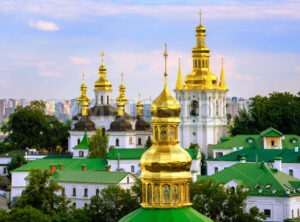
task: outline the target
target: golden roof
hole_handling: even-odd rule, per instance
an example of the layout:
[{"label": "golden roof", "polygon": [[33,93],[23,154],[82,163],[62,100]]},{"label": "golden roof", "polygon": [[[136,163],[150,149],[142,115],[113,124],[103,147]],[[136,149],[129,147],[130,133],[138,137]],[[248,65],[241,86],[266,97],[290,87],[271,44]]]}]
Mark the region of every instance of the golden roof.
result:
[{"label": "golden roof", "polygon": [[125,86],[123,82],[123,79],[124,75],[122,71],[121,76],[121,85],[119,87],[119,95],[116,99],[117,106],[119,104],[123,104],[125,106],[128,102],[128,100],[126,96],[125,95]]},{"label": "golden roof", "polygon": [[84,79],[85,75],[83,72],[82,76],[83,78],[83,82],[80,87],[81,94],[80,97],[77,98],[77,103],[81,104],[83,101],[87,101],[90,102],[90,98],[86,95],[87,86],[84,82]]},{"label": "golden roof", "polygon": [[106,67],[104,65],[104,60],[103,58],[105,55],[103,51],[101,53],[102,61],[101,66],[99,68],[99,79],[95,82],[94,86],[94,90],[101,90],[108,91],[112,91],[112,86],[111,82],[107,80],[106,75]]},{"label": "golden roof", "polygon": [[141,100],[141,96],[139,93],[139,100],[136,105],[136,111],[138,116],[142,116],[143,114],[143,102]]},{"label": "golden roof", "polygon": [[223,66],[223,57],[222,60],[222,66],[221,70],[220,83],[219,84],[220,90],[228,90],[225,79],[224,71]]}]

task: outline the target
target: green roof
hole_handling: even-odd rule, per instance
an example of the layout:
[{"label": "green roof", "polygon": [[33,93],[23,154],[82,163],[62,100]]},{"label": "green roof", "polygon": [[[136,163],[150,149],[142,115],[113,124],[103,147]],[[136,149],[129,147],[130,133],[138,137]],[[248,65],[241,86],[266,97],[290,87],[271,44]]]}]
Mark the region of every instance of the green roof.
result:
[{"label": "green roof", "polygon": [[270,167],[266,163],[262,162],[263,163],[238,163],[219,172],[211,176],[198,176],[198,181],[210,178],[212,178],[217,182],[225,184],[231,181],[235,181],[240,184],[242,184],[250,188],[250,192],[249,195],[260,196],[296,196],[300,195],[300,180],[282,172]]},{"label": "green roof", "polygon": [[246,162],[274,162],[275,159],[279,159],[280,156],[283,163],[300,163],[300,149],[298,153],[297,151],[296,153],[294,149],[255,149],[249,148],[251,149],[244,149],[233,152],[229,154],[212,159],[208,159],[207,161],[240,161],[242,157],[246,157]]},{"label": "green roof", "polygon": [[270,137],[283,136],[283,134],[277,130],[271,127],[267,129],[260,133],[261,136],[266,137]]},{"label": "green roof", "polygon": [[[296,135],[283,135],[278,131],[272,128],[270,128],[258,134],[241,135],[237,135],[232,137],[221,137],[220,140],[221,142],[213,146],[212,145],[212,149],[232,149],[233,147],[237,147],[237,148],[241,146],[244,148],[264,148],[263,139],[264,136],[284,136],[284,139],[282,139],[282,148],[287,148],[292,149],[297,146],[300,147],[300,136]],[[297,141],[295,142],[297,143],[293,143],[293,140]],[[250,143],[250,140],[252,140],[252,143]]]},{"label": "green roof", "polygon": [[131,173],[123,172],[116,172],[96,171],[74,171],[56,170],[51,176],[54,181],[59,182],[81,183],[105,184],[117,185],[115,184],[117,184],[128,175]]},{"label": "green roof", "polygon": [[[108,159],[111,160],[118,160],[118,154],[120,154],[120,160],[140,160],[144,152],[148,150],[147,149],[141,148],[135,148],[131,149],[127,148],[120,148],[116,149],[117,148],[109,150],[108,155]],[[198,151],[196,151],[193,149],[185,149],[190,155],[192,158],[193,159],[197,159],[197,157]]]},{"label": "green roof", "polygon": [[158,209],[144,208],[140,208],[127,215],[118,221],[120,222],[124,222],[128,221],[133,222],[179,222],[187,221],[208,222],[212,222],[214,221],[205,216],[201,214],[197,211],[190,207],[186,208],[168,209]]},{"label": "green roof", "polygon": [[54,164],[58,166],[61,165],[63,166],[63,170],[81,170],[81,168],[82,164],[86,164],[87,168],[87,171],[92,170],[105,170],[105,165],[107,165],[107,160],[103,158],[93,158],[81,159],[59,158],[55,159],[52,158],[48,159],[39,159],[29,162],[26,164],[12,171],[15,172],[30,171],[30,169],[38,168],[43,170],[45,169],[49,169],[50,171],[50,166]]},{"label": "green roof", "polygon": [[86,130],[83,138],[80,143],[73,148],[74,149],[89,149],[89,140],[86,132]]}]

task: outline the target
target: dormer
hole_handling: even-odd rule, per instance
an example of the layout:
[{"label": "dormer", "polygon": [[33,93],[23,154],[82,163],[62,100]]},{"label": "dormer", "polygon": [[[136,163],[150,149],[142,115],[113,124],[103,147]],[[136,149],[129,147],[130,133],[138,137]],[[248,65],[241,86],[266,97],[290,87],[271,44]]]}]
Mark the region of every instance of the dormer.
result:
[{"label": "dormer", "polygon": [[267,129],[260,134],[263,140],[264,148],[265,149],[282,149],[282,140],[284,136],[282,133],[275,129],[271,127]]},{"label": "dormer", "polygon": [[83,138],[80,143],[73,148],[73,158],[78,159],[87,158],[89,153],[89,142],[88,137],[86,132],[86,130]]}]

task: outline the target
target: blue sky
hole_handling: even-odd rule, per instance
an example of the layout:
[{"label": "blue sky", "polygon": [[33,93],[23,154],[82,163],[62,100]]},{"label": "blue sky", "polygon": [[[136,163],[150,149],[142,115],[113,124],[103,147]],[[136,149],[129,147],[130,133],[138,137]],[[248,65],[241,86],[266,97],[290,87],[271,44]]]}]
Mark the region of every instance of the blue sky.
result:
[{"label": "blue sky", "polygon": [[178,58],[182,57],[182,72],[184,76],[192,71],[191,50],[195,43],[195,28],[199,23],[199,9],[203,11],[203,23],[207,29],[207,44],[211,51],[211,70],[219,77],[221,57],[224,57],[224,66],[227,84],[230,90],[228,96],[252,97],[258,94],[265,95],[274,91],[288,91],[294,93],[300,92],[300,1],[141,1],[44,0],[14,0],[0,0],[0,94],[2,98],[44,99],[48,98],[67,99],[78,96],[82,72],[86,72],[89,96],[93,98],[93,85],[99,76],[97,72],[100,61],[100,51],[105,50],[105,62],[108,72],[107,78],[112,82],[115,96],[117,95],[121,77],[119,73],[124,72],[124,80],[126,87],[126,95],[135,102],[140,92],[143,98],[156,97],[162,88],[164,67],[163,51],[164,43],[168,42],[168,84],[170,89],[174,88],[178,67]]}]

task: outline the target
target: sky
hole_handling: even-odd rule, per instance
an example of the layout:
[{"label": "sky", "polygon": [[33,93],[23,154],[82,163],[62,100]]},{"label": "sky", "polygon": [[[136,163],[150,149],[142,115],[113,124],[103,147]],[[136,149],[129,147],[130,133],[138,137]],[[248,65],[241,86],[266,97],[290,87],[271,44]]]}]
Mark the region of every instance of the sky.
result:
[{"label": "sky", "polygon": [[199,11],[202,10],[202,23],[207,29],[206,42],[211,51],[210,56],[210,70],[219,77],[221,69],[221,58],[224,57],[224,69],[227,85],[230,90],[227,95],[248,98],[258,94],[265,95],[275,91],[296,93],[300,91],[300,1],[295,0],[279,1],[250,1],[216,0],[210,1],[188,0],[159,0],[155,1],[137,0],[110,1],[90,0],[0,0],[0,98],[49,99],[71,99],[80,95],[81,74],[85,72],[88,95],[94,99],[94,83],[98,78],[98,68],[101,62],[101,49],[105,52],[104,62],[107,68],[107,78],[113,83],[113,97],[117,96],[121,78],[121,72],[124,72],[124,81],[127,96],[131,101],[136,101],[140,92],[143,99],[156,97],[162,89],[164,80],[164,60],[163,55],[164,45],[166,41],[168,52],[168,86],[171,91],[175,86],[178,69],[178,60],[180,56],[183,77],[192,71],[191,49],[195,46],[195,28],[199,23]]}]

